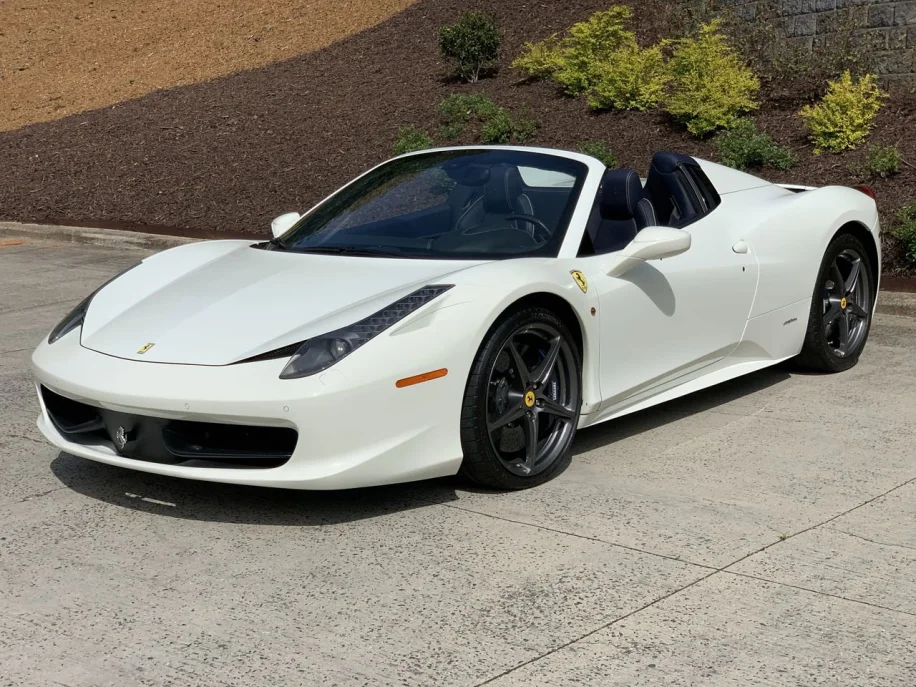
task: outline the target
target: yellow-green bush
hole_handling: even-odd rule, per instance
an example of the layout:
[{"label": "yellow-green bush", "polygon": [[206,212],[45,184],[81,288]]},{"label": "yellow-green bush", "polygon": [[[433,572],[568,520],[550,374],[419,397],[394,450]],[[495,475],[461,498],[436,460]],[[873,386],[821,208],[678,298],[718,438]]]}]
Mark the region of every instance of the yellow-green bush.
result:
[{"label": "yellow-green bush", "polygon": [[805,120],[816,155],[825,151],[834,152],[856,148],[864,142],[873,126],[874,120],[886,96],[878,86],[874,75],[866,75],[859,79],[854,79],[849,71],[845,71],[837,81],[828,82],[828,91],[818,105],[808,105],[799,110],[799,115]]},{"label": "yellow-green bush", "polygon": [[596,65],[606,62],[616,51],[636,44],[635,34],[625,28],[626,23],[632,16],[632,10],[626,5],[619,5],[592,15],[588,20],[573,25],[561,39],[554,36],[540,43],[528,43],[522,55],[514,61],[512,66],[532,78],[552,78],[570,95],[579,95],[588,91],[594,82]]},{"label": "yellow-green bush", "polygon": [[594,109],[627,109],[646,110],[656,107],[663,97],[666,85],[670,80],[660,45],[642,50],[635,43],[613,53],[609,59],[598,64],[593,69],[593,81],[589,96],[589,105]]},{"label": "yellow-green bush", "polygon": [[555,34],[546,39],[536,43],[529,42],[525,44],[522,54],[512,63],[512,67],[524,73],[529,79],[547,79],[553,76],[562,64],[562,60],[560,48],[561,42]]},{"label": "yellow-green bush", "polygon": [[668,64],[671,81],[670,93],[666,99],[666,110],[686,125],[688,130],[695,135],[701,136],[721,128],[729,128],[736,123],[741,113],[755,109],[758,105],[754,98],[760,87],[759,81],[750,68],[738,57],[721,32],[721,21],[715,20],[702,26],[696,36],[671,42],[674,48]]}]

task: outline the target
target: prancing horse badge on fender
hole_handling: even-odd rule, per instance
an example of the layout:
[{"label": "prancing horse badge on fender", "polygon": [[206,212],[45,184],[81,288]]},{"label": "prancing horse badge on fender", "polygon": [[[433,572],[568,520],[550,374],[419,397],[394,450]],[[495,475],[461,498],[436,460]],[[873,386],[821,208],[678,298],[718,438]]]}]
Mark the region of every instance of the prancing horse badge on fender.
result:
[{"label": "prancing horse badge on fender", "polygon": [[576,283],[582,291],[583,293],[587,293],[588,285],[587,280],[585,276],[582,272],[577,270],[571,271],[571,275]]}]

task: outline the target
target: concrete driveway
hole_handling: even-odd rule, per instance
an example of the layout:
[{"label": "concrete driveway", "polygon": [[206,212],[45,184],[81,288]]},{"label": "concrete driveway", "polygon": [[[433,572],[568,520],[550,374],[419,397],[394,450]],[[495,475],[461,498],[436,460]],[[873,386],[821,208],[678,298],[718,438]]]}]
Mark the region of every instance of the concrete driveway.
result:
[{"label": "concrete driveway", "polygon": [[832,376],[800,375],[779,367],[579,434],[572,466],[560,479],[524,493],[484,493],[452,480],[339,493],[297,493],[189,482],[131,472],[60,454],[41,439],[34,423],[38,408],[28,370],[30,350],[61,316],[111,274],[139,259],[140,252],[27,242],[0,249],[0,685],[496,685],[915,685],[916,675],[916,297],[887,295],[860,364],[849,373]]}]

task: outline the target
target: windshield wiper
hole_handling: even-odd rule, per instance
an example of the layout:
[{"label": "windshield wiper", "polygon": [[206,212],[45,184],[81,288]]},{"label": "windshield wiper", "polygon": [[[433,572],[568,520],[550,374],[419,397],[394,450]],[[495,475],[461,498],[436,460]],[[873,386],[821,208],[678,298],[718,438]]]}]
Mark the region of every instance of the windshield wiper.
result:
[{"label": "windshield wiper", "polygon": [[267,245],[272,247],[273,250],[288,250],[289,246],[279,237],[274,237],[267,242]]},{"label": "windshield wiper", "polygon": [[356,256],[381,257],[406,258],[413,259],[418,256],[398,252],[348,246],[310,246],[308,247],[290,249],[295,252],[302,253],[329,254],[336,254]]}]

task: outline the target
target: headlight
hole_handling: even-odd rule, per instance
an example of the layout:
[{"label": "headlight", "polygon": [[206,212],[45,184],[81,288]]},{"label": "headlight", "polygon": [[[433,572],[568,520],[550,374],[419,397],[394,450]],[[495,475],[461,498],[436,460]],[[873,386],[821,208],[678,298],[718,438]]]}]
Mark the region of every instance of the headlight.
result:
[{"label": "headlight", "polygon": [[430,285],[408,295],[380,311],[357,323],[304,342],[291,359],[280,375],[280,379],[292,379],[306,377],[327,369],[390,327],[427,303],[453,287],[453,285]]},{"label": "headlight", "polygon": [[74,329],[82,325],[87,310],[93,298],[106,286],[125,273],[143,263],[137,263],[120,272],[100,286],[74,308],[71,312],[67,314],[51,332],[48,338],[48,343],[52,344]]}]

